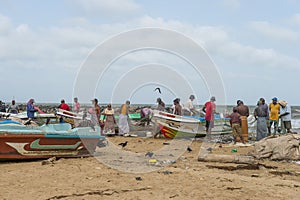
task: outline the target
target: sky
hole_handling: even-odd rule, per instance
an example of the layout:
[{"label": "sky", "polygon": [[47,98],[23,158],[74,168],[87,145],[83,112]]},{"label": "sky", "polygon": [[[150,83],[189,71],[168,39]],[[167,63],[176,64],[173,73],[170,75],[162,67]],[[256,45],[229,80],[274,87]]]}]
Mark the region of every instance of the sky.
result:
[{"label": "sky", "polygon": [[[18,102],[25,102],[32,97],[38,102],[59,103],[62,98],[71,103],[74,96],[78,96],[80,102],[87,102],[96,97],[100,103],[121,103],[128,99],[133,103],[147,103],[155,104],[156,97],[161,97],[169,105],[176,96],[185,101],[191,93],[196,94],[196,104],[204,104],[213,94],[217,99],[216,103],[234,105],[239,98],[249,105],[255,105],[259,97],[264,97],[268,103],[274,97],[288,101],[292,105],[300,105],[300,95],[296,87],[300,85],[300,0],[213,0],[190,0],[184,1],[174,0],[154,1],[138,0],[25,0],[0,0],[0,80],[1,88],[0,99],[8,103],[14,98]],[[130,52],[118,57],[114,53],[122,42],[117,43],[117,37],[133,30],[142,30],[150,27],[173,32],[185,36],[188,41],[193,41],[206,53],[198,58],[209,59],[215,66],[210,75],[203,71],[196,72],[194,66],[180,54],[155,48],[144,48]],[[93,93],[76,93],[78,82],[85,67],[94,54],[101,59],[104,54],[108,56],[115,55],[114,60],[107,65],[103,74],[94,74],[97,81],[85,77],[82,84],[87,91],[92,88]],[[147,39],[146,35],[126,38],[128,45]],[[225,97],[213,88],[217,87],[224,92]],[[161,86],[162,95],[153,90]],[[175,39],[172,45],[178,46],[180,42]],[[107,52],[99,51],[107,44]],[[223,85],[213,86],[214,81]],[[166,39],[160,38],[162,43]]]}]

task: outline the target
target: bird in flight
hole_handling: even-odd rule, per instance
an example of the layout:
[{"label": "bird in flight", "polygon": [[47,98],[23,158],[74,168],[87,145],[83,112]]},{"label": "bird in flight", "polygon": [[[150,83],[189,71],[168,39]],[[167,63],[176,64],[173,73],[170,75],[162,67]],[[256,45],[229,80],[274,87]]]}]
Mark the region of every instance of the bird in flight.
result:
[{"label": "bird in flight", "polygon": [[161,90],[158,86],[157,89],[156,87],[154,91],[158,90],[158,91],[161,95]]},{"label": "bird in flight", "polygon": [[127,141],[123,143],[119,143],[118,145],[122,146],[123,149],[127,144],[129,142]]}]

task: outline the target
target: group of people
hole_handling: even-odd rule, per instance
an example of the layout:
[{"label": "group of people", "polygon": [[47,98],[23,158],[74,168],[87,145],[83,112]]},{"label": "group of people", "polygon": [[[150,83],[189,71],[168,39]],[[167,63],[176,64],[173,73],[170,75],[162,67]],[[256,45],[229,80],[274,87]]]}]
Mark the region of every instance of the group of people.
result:
[{"label": "group of people", "polygon": [[[11,106],[10,104],[7,110],[7,113],[16,114],[20,113],[19,112],[19,108],[16,104],[16,102],[17,101],[13,100],[11,102]],[[0,112],[6,112],[6,107],[4,103],[0,100]]]},{"label": "group of people", "polygon": [[[291,125],[291,108],[286,101],[282,100],[278,101],[278,100],[275,96],[269,105],[267,105],[264,98],[260,98],[255,109],[253,114],[257,122],[257,135],[256,139],[260,140],[272,134],[274,135],[277,133],[291,133],[292,126]],[[232,128],[234,140],[235,142],[239,140],[244,144],[247,139],[242,137],[248,134],[248,126],[247,119],[250,113],[248,105],[247,107],[242,100],[238,100],[237,105],[233,107],[233,112],[225,117],[230,118],[230,123]],[[205,114],[206,128],[206,132],[209,139],[211,136],[211,131],[214,126],[214,115],[216,111],[216,105],[215,103],[216,99],[213,95],[209,101],[204,104],[202,110]],[[195,97],[194,95],[190,95],[189,100],[182,106],[179,98],[174,99],[173,104],[173,114],[180,115],[195,115],[197,112],[193,104]],[[159,97],[157,100],[158,105],[156,109],[164,111],[165,109],[165,104]],[[281,125],[279,129],[279,120]],[[272,127],[273,129],[273,133],[271,133]]]},{"label": "group of people", "polygon": [[[272,134],[280,133],[291,133],[291,109],[287,102],[283,100],[278,101],[278,100],[275,96],[269,105],[267,105],[264,98],[260,98],[258,102],[253,114],[257,122],[257,135],[256,139],[260,140]],[[115,134],[115,130],[116,120],[114,114],[114,110],[111,104],[108,104],[106,108],[101,113],[101,108],[98,104],[98,99],[92,99],[93,108],[88,111],[93,116],[91,120],[102,128],[104,134]],[[249,115],[249,108],[244,104],[242,100],[238,100],[237,105],[233,108],[233,112],[225,117],[230,118],[230,122],[232,129],[235,143],[239,138],[241,142],[246,143],[242,131],[248,131],[248,124],[246,123],[242,124],[242,120],[247,122],[247,118]],[[172,113],[178,115],[196,115],[197,112],[193,103],[195,99],[195,95],[190,95],[190,97],[182,107],[179,98],[174,99],[173,102]],[[208,138],[211,138],[211,131],[214,126],[214,115],[216,111],[216,105],[215,103],[216,99],[213,95],[209,101],[204,104],[202,110],[205,114],[206,125],[205,125]],[[118,124],[119,131],[119,135],[123,135],[129,132],[128,118],[130,101],[127,100],[121,107]],[[27,109],[27,115],[29,119],[33,119],[35,112],[44,113],[38,107],[34,105],[34,99],[30,99],[27,104],[26,111]],[[143,125],[149,125],[151,111],[150,107],[143,107],[140,112]],[[12,104],[8,107],[7,112],[15,114],[19,113],[19,108],[14,99],[11,103]],[[157,110],[164,111],[166,110],[165,104],[161,98],[157,98]],[[80,104],[77,97],[74,98],[73,112],[78,113],[81,109]],[[58,108],[67,111],[71,111],[70,105],[66,104],[63,98]],[[0,99],[0,112],[6,112],[6,107],[4,103]],[[279,129],[279,122],[281,118],[281,125]],[[103,119],[100,118],[102,113]],[[273,126],[273,133],[271,132]]]},{"label": "group of people", "polygon": [[[280,133],[291,133],[292,126],[291,125],[291,108],[286,101],[282,100],[278,101],[279,100],[275,97],[274,97],[269,105],[269,106],[265,103],[265,99],[263,98],[259,98],[261,99],[257,102],[257,106],[254,111],[254,116],[257,120],[257,140],[259,140],[268,136],[272,134],[271,131],[272,125],[274,128],[273,132],[274,136],[277,132]],[[278,128],[279,122],[280,119],[281,121],[280,128]]]},{"label": "group of people", "polygon": [[[278,100],[275,96],[269,105],[267,105],[264,98],[260,98],[254,111],[254,116],[257,122],[257,133],[256,140],[258,141],[268,136],[277,134],[278,133],[291,133],[291,109],[287,102],[283,100],[278,101]],[[242,132],[241,128],[242,124],[241,122],[243,118],[246,119],[249,115],[249,108],[243,104],[244,103],[240,100],[237,101],[237,106],[233,108],[233,113],[226,117],[230,118],[230,122],[232,127],[234,139],[235,143],[238,138],[244,143],[245,139]],[[243,130],[248,131],[248,125],[249,124],[245,123],[242,125],[246,126]],[[281,128],[278,126],[281,119]],[[273,134],[272,132],[272,126],[273,128]]]}]

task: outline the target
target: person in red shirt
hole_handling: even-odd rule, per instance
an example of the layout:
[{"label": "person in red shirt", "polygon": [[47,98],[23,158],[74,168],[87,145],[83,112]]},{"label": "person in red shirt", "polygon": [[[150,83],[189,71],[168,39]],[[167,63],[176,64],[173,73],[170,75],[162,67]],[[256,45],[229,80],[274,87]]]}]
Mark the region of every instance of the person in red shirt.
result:
[{"label": "person in red shirt", "polygon": [[214,114],[216,110],[216,104],[214,103],[216,100],[216,99],[213,95],[210,100],[211,101],[206,102],[202,110],[204,113],[205,111],[206,128],[206,132],[209,139],[211,138],[211,130],[214,126]]},{"label": "person in red shirt", "polygon": [[70,107],[69,107],[67,103],[66,105],[64,98],[63,100],[62,98],[61,103],[58,108],[64,110],[70,111]]},{"label": "person in red shirt", "polygon": [[[63,100],[62,98],[61,103],[58,107],[58,108],[63,110],[70,111],[70,107],[69,107],[67,103],[66,105],[64,98]],[[60,117],[59,121],[60,123],[64,123],[63,117]]]}]

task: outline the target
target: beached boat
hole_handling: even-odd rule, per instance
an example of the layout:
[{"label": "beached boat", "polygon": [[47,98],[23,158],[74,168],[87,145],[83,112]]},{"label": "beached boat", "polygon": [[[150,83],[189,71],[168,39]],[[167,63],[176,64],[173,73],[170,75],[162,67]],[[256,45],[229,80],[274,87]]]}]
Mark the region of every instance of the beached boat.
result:
[{"label": "beached boat", "polygon": [[99,141],[105,139],[104,136],[100,136],[100,127],[94,127],[94,129],[90,127],[83,127],[71,129],[71,125],[66,123],[58,124],[50,124],[37,127],[25,126],[19,123],[9,120],[5,121],[0,121],[0,160],[33,159],[37,159],[54,157],[77,157],[88,156],[93,154]]},{"label": "beached boat", "polygon": [[195,136],[201,132],[202,127],[200,122],[198,119],[190,118],[185,117],[161,111],[154,110],[152,120],[157,124],[159,128],[161,133],[167,138],[172,138],[182,136]]},{"label": "beached boat", "polygon": [[[18,118],[23,120],[28,119],[27,114],[26,112],[23,112],[16,114],[1,112],[0,111],[0,116],[7,118],[13,117]],[[56,118],[56,115],[55,114],[47,113],[40,113],[36,112],[34,116],[36,118]]]},{"label": "beached boat", "polygon": [[[168,138],[183,137],[187,137],[204,136],[206,135],[205,126],[205,119],[203,118],[187,116],[180,116],[160,111],[153,111],[153,120],[158,126],[160,130],[164,137]],[[229,119],[221,118],[216,114],[214,123],[214,127],[212,130],[212,134],[220,135],[225,134],[231,134],[232,130],[230,126]]]}]

